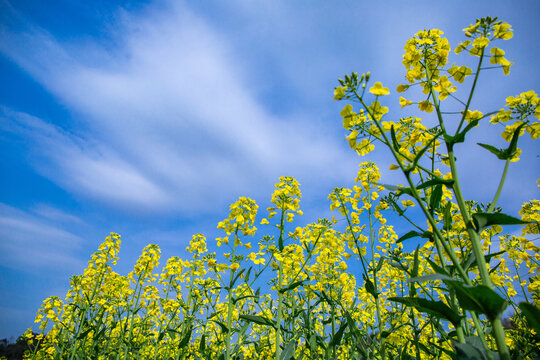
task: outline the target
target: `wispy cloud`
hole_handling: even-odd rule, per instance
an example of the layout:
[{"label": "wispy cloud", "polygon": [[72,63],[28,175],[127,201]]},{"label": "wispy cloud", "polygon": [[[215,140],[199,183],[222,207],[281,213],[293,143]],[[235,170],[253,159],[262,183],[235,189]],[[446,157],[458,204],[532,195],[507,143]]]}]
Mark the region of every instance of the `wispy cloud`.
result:
[{"label": "wispy cloud", "polygon": [[78,255],[83,239],[60,227],[53,225],[45,218],[0,203],[0,247],[0,262],[4,267],[31,272],[37,272],[45,270],[80,271],[84,262],[79,260]]},{"label": "wispy cloud", "polygon": [[223,37],[184,7],[173,7],[171,11],[152,11],[139,16],[125,13],[114,37],[119,45],[114,51],[91,43],[87,46],[59,43],[43,29],[33,28],[27,33],[3,33],[0,50],[36,78],[84,121],[87,133],[74,134],[39,119],[5,110],[4,116],[23,123],[26,134],[35,140],[36,151],[45,157],[49,166],[41,171],[63,188],[126,208],[138,205],[151,209],[208,210],[215,201],[230,201],[230,193],[238,193],[247,186],[253,188],[264,179],[272,179],[287,172],[300,177],[317,176],[318,180],[338,178],[346,173],[346,165],[335,160],[343,157],[340,139],[325,137],[324,129],[309,129],[306,118],[275,117],[248,91],[249,73],[243,72]]}]

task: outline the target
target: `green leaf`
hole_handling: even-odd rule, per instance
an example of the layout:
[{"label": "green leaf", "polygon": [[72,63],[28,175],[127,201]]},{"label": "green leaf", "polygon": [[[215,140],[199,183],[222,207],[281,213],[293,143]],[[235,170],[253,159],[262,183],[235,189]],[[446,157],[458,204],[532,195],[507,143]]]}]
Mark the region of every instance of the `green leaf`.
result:
[{"label": "green leaf", "polygon": [[203,334],[200,341],[199,347],[199,351],[200,353],[204,353],[206,346],[205,340],[206,338],[206,334]]},{"label": "green leaf", "polygon": [[[493,257],[495,257],[505,253],[505,251],[500,251],[498,252],[486,255],[484,257],[486,263],[489,263]],[[476,259],[473,254],[470,256],[474,259],[471,263],[467,268],[464,267],[465,270],[472,268],[474,268],[478,266]]]},{"label": "green leaf", "polygon": [[394,125],[392,125],[391,128],[391,136],[393,147],[396,152],[398,152],[400,148],[400,146],[397,140],[395,132]]},{"label": "green leaf", "polygon": [[299,286],[304,282],[302,281],[298,281],[296,282],[291,284],[286,287],[279,290],[279,293],[284,293],[288,291],[292,290]]},{"label": "green leaf", "polygon": [[433,215],[434,210],[439,208],[440,207],[440,203],[442,196],[442,184],[439,184],[435,186],[435,187],[432,191],[430,198],[430,205],[429,203],[431,215],[432,213]]},{"label": "green leaf", "polygon": [[247,271],[245,276],[244,277],[246,283],[249,283],[249,279],[250,275],[251,272],[253,267],[251,265]]},{"label": "green leaf", "polygon": [[385,258],[386,257],[380,257],[380,258],[377,264],[376,268],[376,272],[380,271],[383,265]]},{"label": "green leaf", "polygon": [[348,322],[342,321],[341,325],[337,332],[335,333],[330,342],[328,346],[331,347],[339,346],[340,343],[343,336],[343,334],[348,325]]},{"label": "green leaf", "polygon": [[295,350],[296,345],[296,341],[295,340],[291,340],[284,349],[282,353],[281,352],[280,360],[289,360],[293,358]]},{"label": "green leaf", "polygon": [[413,266],[411,273],[411,277],[415,277],[418,275],[419,267],[419,251],[420,247],[421,246],[417,245],[414,255]]},{"label": "green leaf", "polygon": [[444,185],[447,187],[452,187],[454,180],[452,179],[445,179],[439,178],[437,177],[425,182],[415,187],[419,190],[430,187],[440,184]]},{"label": "green leaf", "polygon": [[507,306],[507,302],[497,293],[495,291],[484,285],[478,285],[472,286],[464,285],[457,281],[445,281],[446,284],[454,289],[459,303],[463,309],[480,313],[485,314],[488,319],[492,321],[501,315]]},{"label": "green leaf", "polygon": [[245,270],[246,269],[241,269],[236,275],[231,283],[230,288],[233,288],[238,278],[242,275]]},{"label": "green leaf", "polygon": [[517,143],[519,138],[519,134],[521,130],[526,123],[524,121],[521,125],[516,128],[512,137],[509,147],[505,150],[505,154],[507,157],[507,159],[511,159],[515,154],[517,149]]},{"label": "green leaf", "polygon": [[273,321],[265,317],[256,315],[241,314],[239,317],[249,322],[255,323],[260,325],[271,326],[275,328],[275,325]]},{"label": "green leaf", "polygon": [[179,344],[179,348],[181,349],[185,347],[189,342],[191,337],[193,326],[193,324],[191,324],[189,328],[187,330]]},{"label": "green leaf", "polygon": [[420,282],[441,280],[454,280],[449,276],[444,274],[436,273],[434,274],[430,274],[417,277],[410,278],[407,282],[409,283],[416,282]]},{"label": "green leaf", "polygon": [[397,196],[399,197],[404,194],[406,194],[414,198],[413,191],[410,187],[398,187],[396,193]]},{"label": "green leaf", "polygon": [[387,300],[401,303],[409,307],[415,307],[418,311],[430,314],[435,316],[449,321],[456,326],[460,323],[462,317],[449,307],[441,301],[433,301],[421,298],[413,297],[391,297]]},{"label": "green leaf", "polygon": [[485,228],[492,225],[514,225],[527,224],[528,222],[519,219],[502,213],[476,213],[472,215],[474,225],[479,233]]},{"label": "green leaf", "polygon": [[397,243],[401,243],[401,242],[411,238],[422,236],[422,234],[416,231],[412,230],[400,237],[396,242]]},{"label": "green leaf", "polygon": [[430,148],[434,141],[436,141],[438,137],[443,133],[440,131],[428,142],[424,148],[423,148],[418,152],[413,160],[412,164],[405,171],[410,172],[414,170],[418,163],[418,162],[427,150]]},{"label": "green leaf", "polygon": [[535,331],[537,339],[540,339],[540,311],[537,307],[532,304],[526,302],[522,302],[518,305],[523,315],[527,322],[529,328]]},{"label": "green leaf", "polygon": [[367,292],[371,294],[374,298],[378,298],[378,294],[375,289],[375,287],[373,283],[369,278],[364,275],[365,284],[365,288]]},{"label": "green leaf", "polygon": [[238,298],[231,298],[234,306],[237,302],[244,299],[254,297],[254,298],[257,296],[251,295],[244,295],[246,296],[242,296]]},{"label": "green leaf", "polygon": [[504,150],[500,149],[498,149],[492,145],[480,143],[476,143],[480,146],[486,149],[495,155],[500,159],[503,160],[507,160]]},{"label": "green leaf", "polygon": [[444,209],[443,216],[443,230],[447,231],[452,229],[453,222],[451,210],[452,208],[452,204],[451,202],[447,202]]},{"label": "green leaf", "polygon": [[228,333],[229,331],[228,327],[226,325],[219,321],[215,320],[210,320],[213,321],[215,323],[220,326],[222,333]]},{"label": "green leaf", "polygon": [[475,119],[468,124],[463,131],[459,133],[454,136],[444,135],[444,138],[447,143],[452,147],[454,144],[459,143],[463,143],[465,140],[465,136],[468,131],[469,131],[478,124],[479,120],[480,119]]},{"label": "green leaf", "polygon": [[430,265],[433,270],[438,274],[446,275],[446,276],[450,277],[450,275],[446,270],[445,272],[444,268],[438,265],[433,261],[431,259],[427,258],[426,260]]},{"label": "green leaf", "polygon": [[[470,336],[465,339],[467,341],[464,343],[455,343],[457,355],[457,360],[490,360],[488,359],[498,360],[500,359],[499,354],[484,348],[482,342],[480,338],[476,336]],[[488,355],[488,351],[491,353]]]},{"label": "green leaf", "polygon": [[157,342],[160,342],[164,337],[166,333],[167,332],[163,331],[159,333],[157,340]]},{"label": "green leaf", "polygon": [[506,160],[510,159],[514,157],[517,149],[517,145],[519,138],[519,134],[521,130],[526,123],[523,123],[515,129],[511,140],[508,148],[504,150],[497,148],[491,145],[479,143],[477,144],[484,148],[496,155],[500,160]]}]

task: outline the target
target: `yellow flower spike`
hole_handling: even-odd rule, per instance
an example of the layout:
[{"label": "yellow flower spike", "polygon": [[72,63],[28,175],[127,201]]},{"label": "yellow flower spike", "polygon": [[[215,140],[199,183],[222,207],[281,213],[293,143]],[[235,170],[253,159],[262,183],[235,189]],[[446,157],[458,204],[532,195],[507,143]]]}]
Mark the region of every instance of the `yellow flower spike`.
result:
[{"label": "yellow flower spike", "polygon": [[388,88],[384,87],[383,86],[381,82],[376,82],[369,90],[369,92],[377,96],[387,95],[390,93]]},{"label": "yellow flower spike", "polygon": [[402,97],[399,97],[399,103],[402,109],[403,108],[406,106],[414,104],[413,103],[413,102]]}]

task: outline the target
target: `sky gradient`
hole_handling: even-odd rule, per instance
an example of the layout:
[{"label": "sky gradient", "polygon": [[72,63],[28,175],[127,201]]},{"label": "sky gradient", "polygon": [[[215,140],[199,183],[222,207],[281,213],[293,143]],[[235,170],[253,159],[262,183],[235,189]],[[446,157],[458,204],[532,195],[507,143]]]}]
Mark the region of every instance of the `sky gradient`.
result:
[{"label": "sky gradient", "polygon": [[[120,233],[123,240],[117,272],[127,275],[145,244],[156,243],[162,248],[162,264],[172,255],[183,256],[192,234],[203,232],[212,243],[218,222],[227,216],[229,204],[245,195],[258,201],[261,220],[278,176],[291,175],[302,184],[304,214],[298,226],[331,215],[327,196],[335,186],[351,186],[361,159],[348,148],[339,112],[345,104],[331,101],[338,78],[352,71],[371,71],[372,81],[380,81],[392,91],[382,104],[390,107],[389,119],[418,113],[411,109],[400,110],[395,86],[405,82],[401,58],[405,41],[420,29],[438,28],[444,31],[453,48],[464,39],[462,30],[481,16],[496,16],[512,25],[515,37],[498,45],[506,51],[506,57],[515,63],[508,78],[498,68],[483,74],[471,108],[486,113],[503,107],[505,97],[529,90],[539,91],[538,1],[413,1],[344,1],[338,6],[331,2],[269,1],[59,1],[49,2],[0,0],[0,305],[0,338],[21,335],[30,325],[44,297],[66,295],[70,276],[82,272],[91,254],[110,231]],[[504,165],[486,151],[468,144],[456,150],[466,198],[490,202]],[[537,179],[540,167],[538,146],[524,136],[519,146],[524,150],[520,162],[513,165],[500,204],[508,214],[516,214],[524,201],[538,197]],[[387,170],[391,161],[385,151],[376,151],[367,158],[380,164],[385,184],[402,182],[398,174]],[[482,142],[504,147],[499,128],[491,127],[471,134],[471,143]],[[450,62],[469,64],[470,56],[451,56]]]}]

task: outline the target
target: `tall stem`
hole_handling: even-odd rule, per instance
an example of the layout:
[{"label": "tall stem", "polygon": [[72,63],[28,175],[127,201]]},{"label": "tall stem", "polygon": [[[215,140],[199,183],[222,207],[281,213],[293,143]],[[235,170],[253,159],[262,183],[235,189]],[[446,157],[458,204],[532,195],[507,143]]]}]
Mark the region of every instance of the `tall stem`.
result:
[{"label": "tall stem", "polygon": [[487,211],[489,213],[493,212],[497,203],[503,188],[507,174],[510,162],[510,159],[506,159],[505,165],[498,188],[494,197]]},{"label": "tall stem", "polygon": [[[230,282],[228,288],[227,287],[228,293],[228,305],[227,322],[226,345],[226,355],[225,359],[228,360],[230,359],[231,351],[232,320],[233,304],[232,300],[233,292],[233,284],[234,272],[232,268],[230,271]],[[238,237],[238,227],[235,232],[231,261],[234,261],[235,255],[236,245]]]},{"label": "tall stem", "polygon": [[[278,304],[276,325],[275,342],[275,355],[276,359],[280,359],[281,328],[281,323],[283,300],[283,295],[281,291],[282,281],[282,271],[283,273],[282,261],[277,259],[278,265],[278,282],[277,286],[278,296]],[[280,230],[280,234],[278,242],[280,254],[281,255],[283,251],[283,242],[284,226],[284,222],[286,210],[283,207],[281,213]]]},{"label": "tall stem", "polygon": [[[468,234],[471,242],[473,253],[477,261],[480,276],[482,283],[492,289],[493,287],[489,274],[482,247],[479,234],[475,229],[472,223],[469,212],[462,194],[454,155],[453,144],[445,140],[452,176],[454,194]],[[493,330],[498,349],[502,359],[506,360],[510,359],[508,348],[506,344],[504,330],[499,316],[492,321]],[[439,124],[444,134],[447,134],[435,91],[432,84],[432,77],[430,73],[429,67],[425,66],[426,74],[437,115],[439,120]],[[461,123],[465,119],[467,112],[474,90],[473,86]],[[483,49],[482,51],[479,63],[481,63],[483,56]],[[475,79],[475,86],[478,75],[477,72]]]}]

